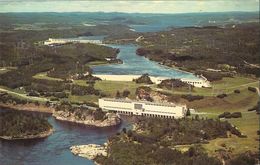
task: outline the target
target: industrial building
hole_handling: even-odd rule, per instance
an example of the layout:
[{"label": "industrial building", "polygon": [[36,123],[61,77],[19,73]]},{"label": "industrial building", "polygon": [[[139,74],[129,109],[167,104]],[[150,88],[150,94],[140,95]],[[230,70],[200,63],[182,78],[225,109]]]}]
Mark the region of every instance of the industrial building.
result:
[{"label": "industrial building", "polygon": [[186,105],[180,105],[165,103],[159,103],[144,101],[138,101],[127,99],[120,99],[106,98],[102,98],[100,99],[99,100],[99,107],[104,111],[109,111],[116,112],[120,114],[136,115],[143,116],[153,117],[172,118],[182,118],[186,115],[187,109]]}]

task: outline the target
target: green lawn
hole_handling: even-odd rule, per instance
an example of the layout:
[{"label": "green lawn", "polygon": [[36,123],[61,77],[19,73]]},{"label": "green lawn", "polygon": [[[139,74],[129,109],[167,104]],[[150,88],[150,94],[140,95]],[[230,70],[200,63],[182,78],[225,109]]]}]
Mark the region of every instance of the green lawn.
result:
[{"label": "green lawn", "polygon": [[[134,99],[135,99],[135,92],[138,87],[146,84],[136,84],[135,82],[119,81],[113,81],[103,80],[101,81],[96,81],[94,88],[101,91],[101,92],[105,94],[109,97],[115,97],[117,91],[119,91],[121,93],[125,90],[129,90],[130,92],[129,98]],[[81,96],[75,97],[77,96],[70,97],[70,100],[75,101],[77,101],[78,98],[80,102],[81,101],[92,101],[97,102],[98,98],[97,96],[93,96],[90,95],[86,96]],[[87,86],[86,81],[84,80],[75,80],[74,83],[81,86]]]},{"label": "green lawn", "polygon": [[[240,94],[231,93],[227,97],[223,99],[219,99],[215,97],[209,97],[202,100],[196,101],[194,103],[190,103],[194,105],[201,106],[200,108],[195,108],[198,112],[206,113],[198,115],[202,117],[213,118],[217,118],[220,113],[227,112],[242,112],[242,118],[238,118],[226,119],[227,120],[234,125],[238,127],[238,128],[243,134],[247,135],[247,138],[239,138],[233,135],[231,138],[218,138],[214,140],[211,140],[209,144],[203,144],[203,145],[210,155],[214,155],[216,154],[215,150],[221,149],[230,150],[234,154],[242,153],[246,151],[250,150],[254,152],[258,151],[259,142],[255,140],[258,138],[256,131],[259,129],[259,116],[254,112],[250,112],[247,110],[257,104],[258,98],[259,100],[257,93],[251,92],[246,89],[242,89]],[[224,143],[227,147],[222,147]]]},{"label": "green lawn", "polygon": [[9,71],[17,69],[16,67],[0,67],[0,74],[3,74]]},{"label": "green lawn", "polygon": [[[233,135],[229,138],[219,138],[212,140],[211,140],[209,144],[205,144],[203,145],[206,150],[207,150],[209,154],[214,155],[216,154],[215,150],[222,149],[229,150],[234,154],[243,153],[249,150],[254,152],[258,152],[259,142],[257,141],[258,135],[257,136],[257,131],[259,128],[259,117],[255,112],[251,112],[249,113],[244,113],[242,114],[242,118],[234,119],[228,119],[229,122],[238,127],[238,128],[243,134],[247,135],[247,138],[239,138],[234,135]],[[224,144],[226,145],[226,147],[220,146]]]},{"label": "green lawn", "polygon": [[[237,77],[232,78],[226,77],[221,80],[210,83],[212,84],[212,88],[195,88],[191,91],[189,91],[189,89],[180,88],[182,89],[176,89],[176,88],[172,90],[164,89],[159,89],[161,90],[169,93],[182,95],[183,94],[188,94],[208,96],[215,96],[221,93],[228,93],[226,94],[234,93],[232,92],[236,89],[242,90],[240,89],[246,89],[250,86],[254,87],[258,87],[260,82],[256,79],[241,77],[235,76]],[[138,85],[133,82],[117,81],[100,81],[95,84],[96,88],[111,94],[111,92],[115,92],[114,93],[118,90],[123,90],[129,88],[130,92],[132,88],[135,88],[141,85],[139,83]],[[62,79],[56,78],[48,77],[46,72],[42,72],[44,73],[39,73],[32,77],[34,77],[34,78],[51,80],[55,80],[62,81]],[[75,80],[74,83],[79,85],[86,86],[85,80]],[[94,61],[88,64],[94,65],[103,64],[104,64],[104,61]],[[155,84],[151,86],[154,90],[158,90],[157,85],[156,86]]]},{"label": "green lawn", "polygon": [[47,98],[39,97],[35,97],[27,96],[26,92],[22,89],[21,90],[17,89],[11,89],[6,87],[0,86],[0,92],[6,92],[10,95],[19,99],[24,100],[28,100],[35,101],[44,102],[48,100]]},{"label": "green lawn", "polygon": [[237,77],[231,78],[226,77],[219,81],[212,82],[212,89],[202,88],[195,88],[195,93],[199,93],[210,94],[212,95],[212,93],[216,94],[221,93],[231,93],[236,89],[244,89],[250,86],[257,87],[259,84],[258,80],[244,77],[240,77],[236,76]]},{"label": "green lawn", "polygon": [[[134,99],[135,99],[135,94],[136,88],[146,84],[136,84],[135,82],[119,81],[111,81],[103,80],[101,81],[96,81],[95,85],[94,87],[104,93],[109,97],[114,97],[117,91],[120,91],[121,93],[126,89],[130,91],[130,93],[129,98]],[[98,98],[97,96],[92,96],[88,95],[90,96],[70,96],[69,100],[78,102],[89,101],[97,102]],[[62,79],[48,77],[46,72],[42,72],[44,73],[39,73],[34,76],[33,77],[37,79],[41,79],[54,80],[62,81]],[[74,82],[72,83],[82,86],[87,86],[86,81],[87,80],[74,80]]]},{"label": "green lawn", "polygon": [[9,91],[20,94],[26,94],[26,92],[24,88],[18,88],[12,89],[5,86],[1,86],[0,84],[0,88],[5,90]]},{"label": "green lawn", "polygon": [[3,74],[11,70],[0,68],[0,74]]},{"label": "green lawn", "polygon": [[222,99],[215,97],[206,97],[203,99],[190,102],[187,103],[188,107],[193,108],[200,112],[215,113],[219,114],[225,112],[233,112],[237,111],[242,112],[247,112],[248,109],[251,108],[256,105],[257,101],[258,101],[258,97],[257,93],[252,92],[247,90],[248,89],[243,89],[240,94],[233,93],[229,94],[228,95],[228,96]]},{"label": "green lawn", "polygon": [[181,94],[179,95],[186,94],[200,95],[207,96],[215,96],[222,93],[234,93],[232,92],[236,89],[242,90],[240,89],[246,89],[250,86],[254,87],[258,87],[259,85],[259,81],[256,79],[248,78],[244,77],[240,77],[236,76],[237,77],[231,78],[226,77],[221,80],[217,81],[211,82],[212,88],[195,88],[191,91],[188,90],[190,89],[182,89],[184,88],[178,89],[169,90],[167,89],[163,89],[163,91],[164,91],[175,94]]},{"label": "green lawn", "polygon": [[107,61],[103,61],[99,60],[100,61],[93,61],[86,64],[86,66],[90,66],[91,68],[91,66],[102,65],[106,65],[109,63]]},{"label": "green lawn", "polygon": [[73,95],[69,95],[69,101],[74,102],[80,103],[87,102],[92,102],[97,103],[98,101],[98,96],[92,95],[78,96]]},{"label": "green lawn", "polygon": [[128,90],[130,91],[130,95],[129,98],[134,99],[135,97],[135,92],[137,87],[142,86],[146,84],[136,84],[135,82],[117,81],[110,81],[104,80],[102,81],[97,81],[95,84],[95,88],[102,91],[106,94],[111,95],[109,96],[114,97],[117,91],[123,92],[123,90]]},{"label": "green lawn", "polygon": [[[258,97],[256,93],[251,92],[244,89],[240,94],[233,94],[222,100],[224,102],[216,102],[215,105],[210,102],[210,100],[204,100],[205,104],[203,108],[198,109],[194,108],[199,112],[205,114],[199,114],[200,117],[204,117],[216,119],[220,113],[226,112],[233,112],[238,111],[242,113],[242,118],[223,119],[228,121],[232,124],[238,127],[238,128],[243,134],[247,135],[247,138],[240,138],[233,135],[229,138],[219,138],[212,140],[207,144],[203,144],[203,146],[207,151],[211,155],[216,155],[216,150],[221,149],[230,150],[232,154],[236,154],[243,153],[249,150],[256,152],[258,151],[259,142],[256,139],[258,138],[257,134],[257,130],[259,130],[259,117],[255,111],[251,112],[247,111],[247,109],[253,107],[257,103]],[[227,147],[222,147],[224,143]]]},{"label": "green lawn", "polygon": [[40,73],[39,73],[33,76],[33,78],[39,79],[43,79],[57,81],[63,81],[63,80],[59,78],[55,78],[47,76],[47,72],[42,72]]}]

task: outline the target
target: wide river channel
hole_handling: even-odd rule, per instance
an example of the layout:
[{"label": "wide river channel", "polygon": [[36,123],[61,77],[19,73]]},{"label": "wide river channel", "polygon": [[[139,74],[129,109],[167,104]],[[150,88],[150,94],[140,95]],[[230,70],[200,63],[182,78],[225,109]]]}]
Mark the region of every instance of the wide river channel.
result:
[{"label": "wide river channel", "polygon": [[[112,128],[95,128],[64,122],[57,121],[52,117],[48,115],[48,120],[53,126],[55,130],[54,134],[42,140],[28,140],[10,141],[0,140],[0,165],[69,165],[73,164],[78,165],[93,165],[92,161],[76,156],[71,153],[69,148],[74,145],[91,144],[89,143],[102,144],[106,141],[108,137],[118,132],[124,127],[130,127],[130,124],[124,121],[120,126]],[[139,75],[145,73],[147,73],[153,76],[159,76],[177,78],[197,78],[192,74],[168,68],[158,64],[136,54],[135,52],[138,46],[131,44],[125,45],[106,45],[115,48],[120,48],[120,52],[117,57],[122,60],[124,64],[116,64],[97,66],[92,68],[95,74],[130,74]],[[92,39],[96,39],[94,36]]]},{"label": "wide river channel", "polygon": [[[58,121],[49,115],[47,114],[48,120],[55,130],[53,134],[45,139],[31,140],[20,140],[12,141],[0,140],[0,165],[74,165],[91,165],[95,164],[92,161],[76,156],[71,153],[69,148],[74,145],[80,145],[93,143],[98,144],[102,144],[106,141],[109,136],[113,135],[122,130],[123,127],[128,128],[132,126],[129,123],[125,121],[120,125],[116,127],[106,128],[98,128],[66,122]],[[0,109],[0,113],[4,110]]]},{"label": "wide river channel", "polygon": [[161,65],[156,62],[151,61],[145,57],[136,55],[136,50],[139,46],[132,44],[127,44],[123,45],[106,45],[115,48],[119,48],[120,52],[117,57],[123,61],[123,64],[122,64],[101,65],[92,67],[93,70],[95,74],[122,75],[138,75],[147,73],[152,76],[166,77],[177,78],[186,78],[197,79],[197,77],[190,73],[174,69]]}]

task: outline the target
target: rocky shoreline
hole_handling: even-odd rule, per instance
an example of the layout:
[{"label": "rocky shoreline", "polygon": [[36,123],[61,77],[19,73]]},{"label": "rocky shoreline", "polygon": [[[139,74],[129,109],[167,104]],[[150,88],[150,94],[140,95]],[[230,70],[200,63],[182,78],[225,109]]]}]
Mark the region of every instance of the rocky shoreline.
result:
[{"label": "rocky shoreline", "polygon": [[86,119],[81,119],[77,118],[74,114],[68,112],[60,111],[56,111],[53,113],[53,117],[58,120],[71,122],[75,123],[82,124],[90,126],[101,127],[107,127],[119,125],[121,122],[121,120],[117,114],[111,113],[107,113],[105,117],[106,117],[105,119],[101,120],[94,120],[93,116],[90,115],[85,118]]},{"label": "rocky shoreline", "polygon": [[83,145],[79,145],[70,147],[71,152],[75,155],[86,158],[90,160],[92,160],[96,158],[96,156],[100,155],[107,156],[107,147],[106,143],[103,145],[93,144]]},{"label": "rocky shoreline", "polygon": [[52,129],[51,129],[47,131],[42,132],[36,135],[30,135],[14,136],[0,136],[0,139],[9,140],[25,140],[34,139],[38,139],[45,138],[51,135],[54,131],[53,127]]}]

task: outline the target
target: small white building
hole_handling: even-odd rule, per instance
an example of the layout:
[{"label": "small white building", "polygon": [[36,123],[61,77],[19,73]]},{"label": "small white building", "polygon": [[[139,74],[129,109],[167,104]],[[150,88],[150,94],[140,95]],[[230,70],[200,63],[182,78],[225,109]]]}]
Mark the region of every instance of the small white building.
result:
[{"label": "small white building", "polygon": [[186,105],[167,104],[165,103],[157,103],[145,101],[138,101],[127,99],[120,99],[106,98],[102,98],[98,100],[99,104],[99,107],[104,111],[111,111],[123,114],[134,115],[145,116],[152,117],[173,118],[182,118],[186,115],[187,109]]},{"label": "small white building", "polygon": [[193,80],[195,79],[190,79],[184,78],[180,79],[181,81],[189,84],[194,86],[195,87],[200,87],[198,88],[205,87],[211,87],[211,85],[209,81],[205,78],[204,77],[200,77],[200,79],[197,79]]},{"label": "small white building", "polygon": [[144,40],[144,36],[140,36],[134,40],[137,42],[141,42],[140,41]]}]

